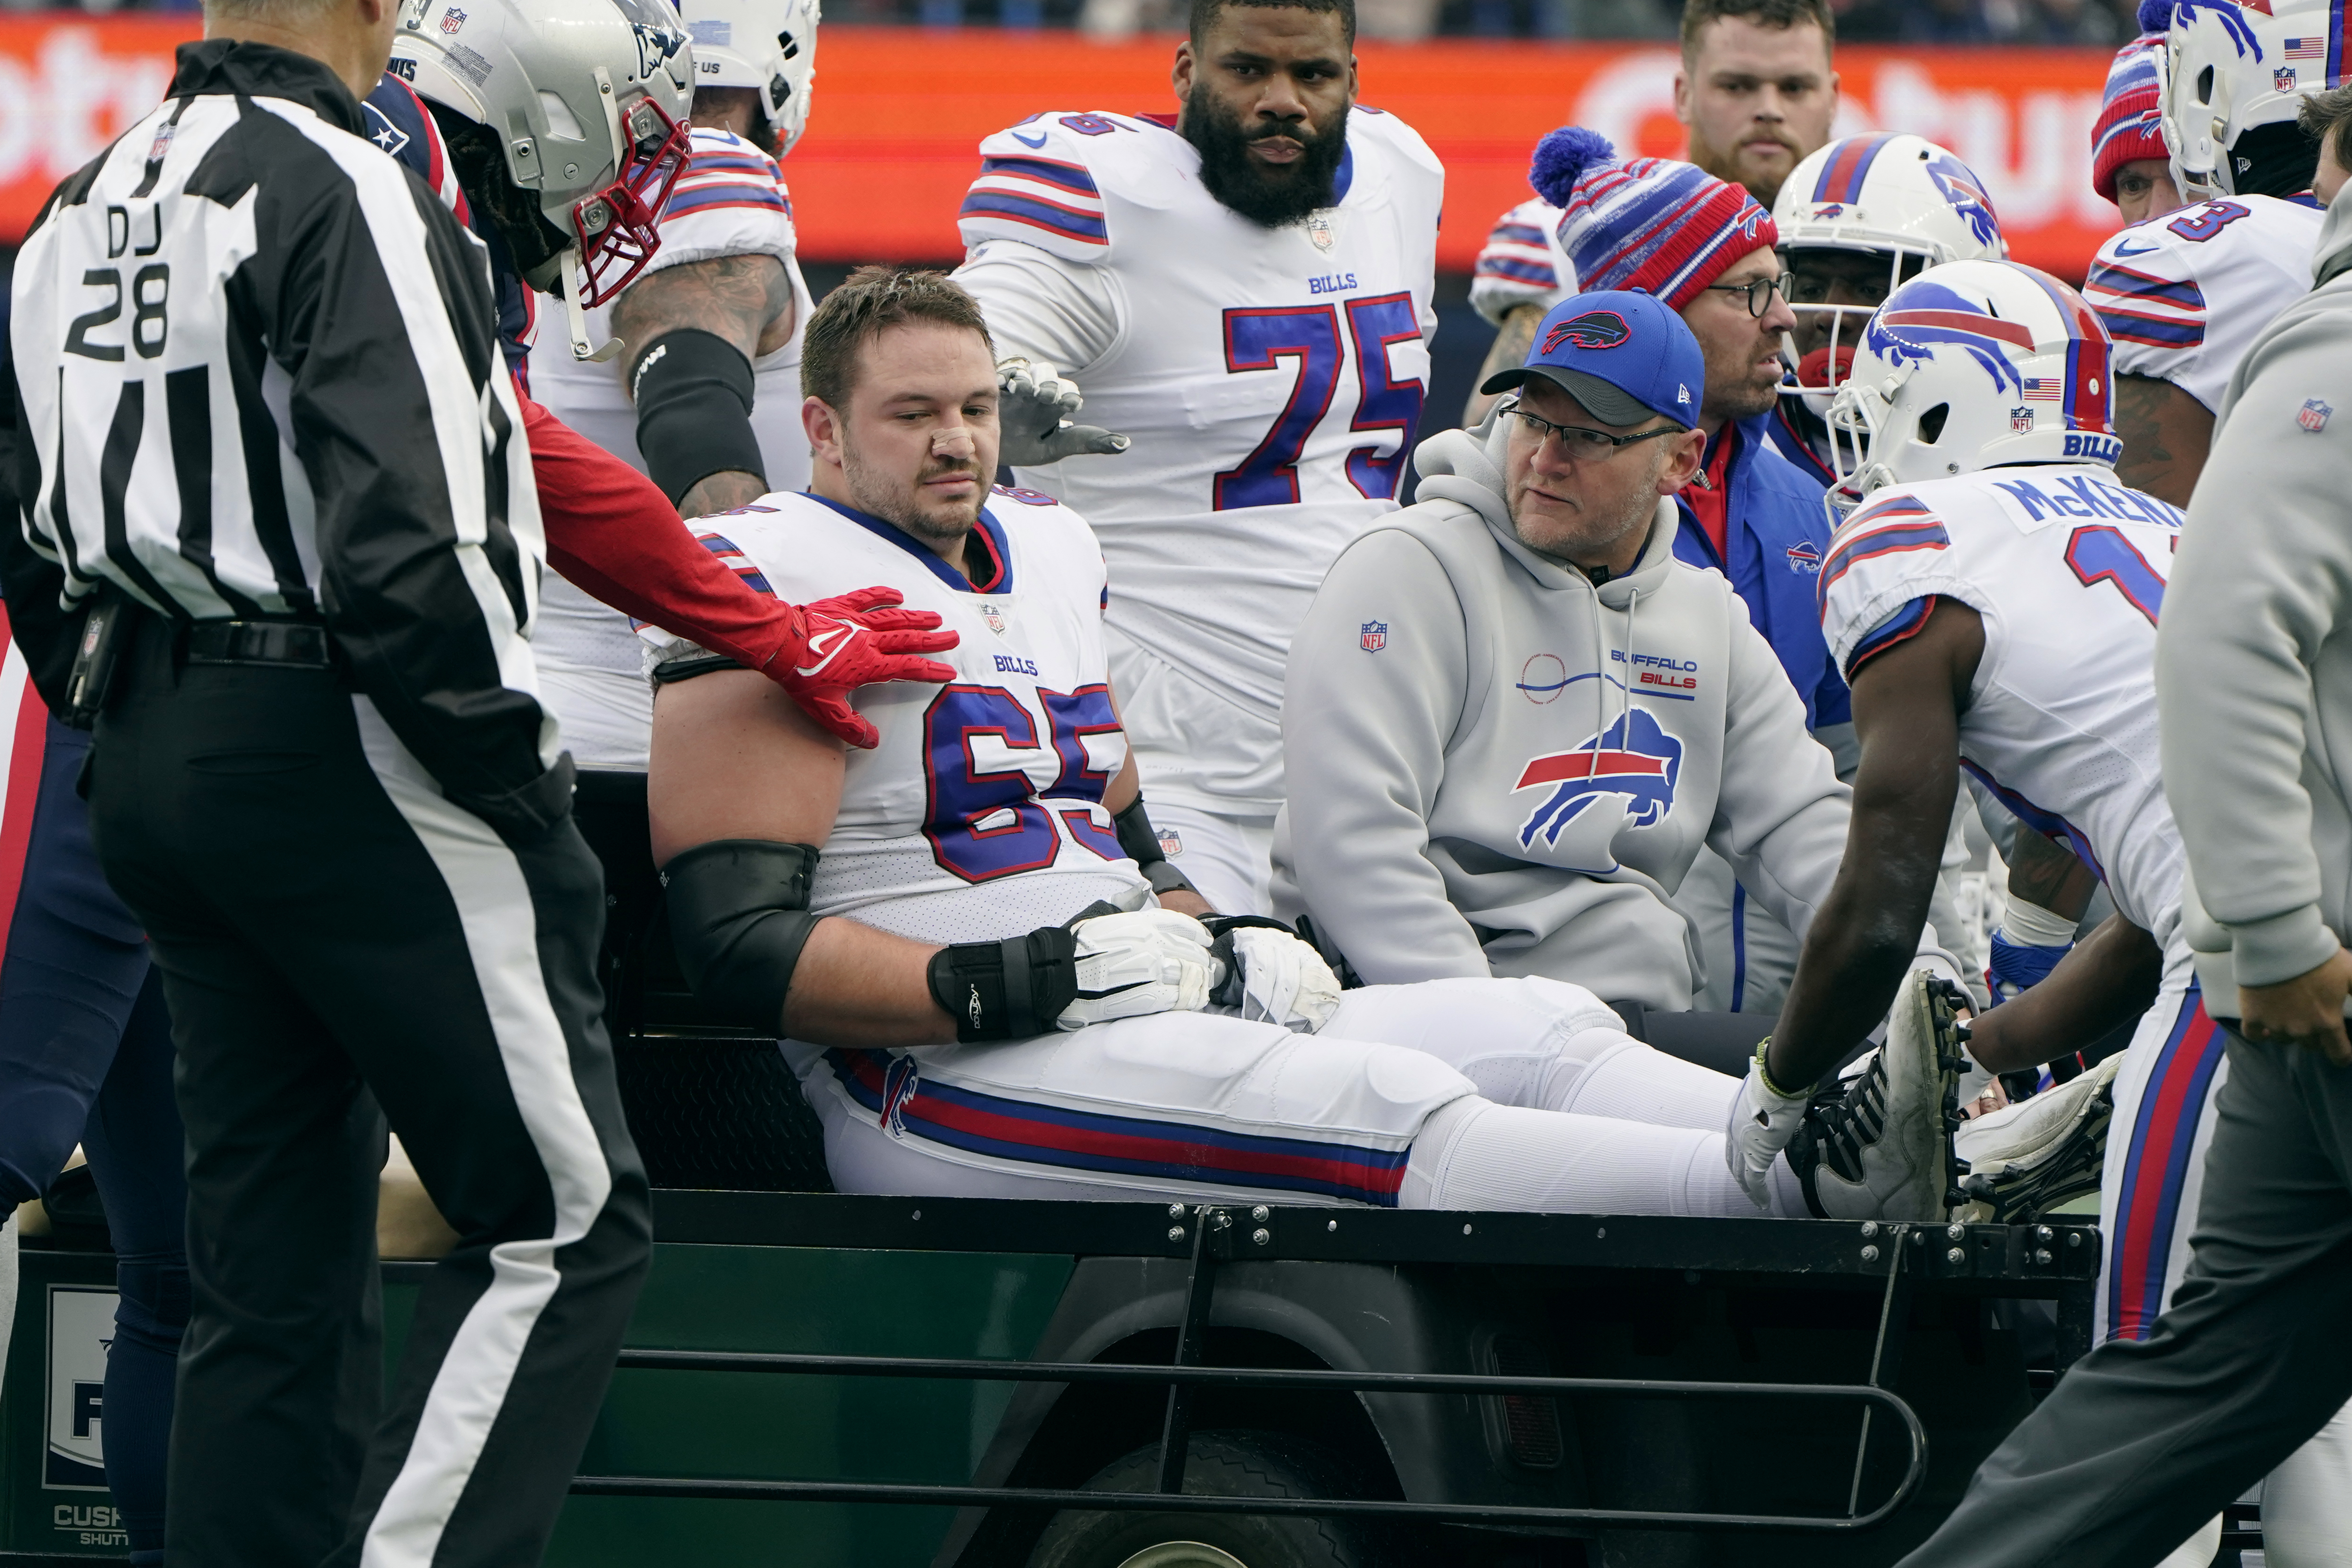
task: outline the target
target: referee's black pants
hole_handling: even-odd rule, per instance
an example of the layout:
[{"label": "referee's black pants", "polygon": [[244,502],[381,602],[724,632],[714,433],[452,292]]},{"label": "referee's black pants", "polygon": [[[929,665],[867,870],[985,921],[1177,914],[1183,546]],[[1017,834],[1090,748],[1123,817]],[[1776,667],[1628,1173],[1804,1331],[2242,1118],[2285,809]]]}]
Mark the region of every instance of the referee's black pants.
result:
[{"label": "referee's black pants", "polygon": [[2228,1077],[2219,1092],[2189,1267],[2147,1340],[2110,1340],[2066,1372],[2054,1391],[1979,1468],[1957,1511],[1901,1568],[2143,1568],[2163,1558],[2311,1437],[2352,1397],[2352,1071],[2291,1046],[2252,1042],[2231,1034]]},{"label": "referee's black pants", "polygon": [[[172,1008],[188,1155],[192,1321],[184,1342],[170,1465],[166,1562],[177,1568],[319,1568],[319,1564],[524,1565],[538,1563],[595,1416],[649,1255],[647,1186],[622,1114],[592,966],[602,919],[600,871],[570,821],[515,844],[443,797],[369,706],[327,670],[175,664],[165,627],[147,622],[97,735],[91,779],[93,835],[110,883],[146,926]],[[460,1240],[422,1290],[393,1396],[383,1399],[374,1218],[386,1118]]]}]

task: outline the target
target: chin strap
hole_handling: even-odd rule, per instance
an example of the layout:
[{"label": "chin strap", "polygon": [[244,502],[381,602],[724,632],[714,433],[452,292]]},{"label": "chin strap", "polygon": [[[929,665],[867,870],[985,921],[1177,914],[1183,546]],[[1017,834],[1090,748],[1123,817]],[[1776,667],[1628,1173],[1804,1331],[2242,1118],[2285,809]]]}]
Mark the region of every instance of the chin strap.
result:
[{"label": "chin strap", "polygon": [[583,307],[580,304],[578,278],[580,267],[580,253],[574,248],[565,252],[560,276],[561,292],[571,348],[576,361],[586,362],[606,362],[620,354],[625,346],[621,338],[612,338],[601,346],[592,349],[588,337]]}]

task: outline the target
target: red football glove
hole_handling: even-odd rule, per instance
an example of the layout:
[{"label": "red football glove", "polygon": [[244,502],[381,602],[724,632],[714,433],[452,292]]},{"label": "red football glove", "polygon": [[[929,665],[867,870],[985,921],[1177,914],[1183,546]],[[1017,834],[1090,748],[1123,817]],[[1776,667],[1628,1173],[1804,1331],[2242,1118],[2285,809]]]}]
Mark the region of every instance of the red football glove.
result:
[{"label": "red football glove", "polygon": [[957,678],[952,666],[919,655],[951,650],[959,643],[958,632],[940,629],[942,619],[937,612],[900,608],[902,594],[891,588],[876,586],[790,609],[794,635],[777,651],[762,672],[777,682],[811,717],[850,746],[870,750],[879,742],[877,728],[849,706],[848,694],[868,684],[898,681],[945,683]]}]

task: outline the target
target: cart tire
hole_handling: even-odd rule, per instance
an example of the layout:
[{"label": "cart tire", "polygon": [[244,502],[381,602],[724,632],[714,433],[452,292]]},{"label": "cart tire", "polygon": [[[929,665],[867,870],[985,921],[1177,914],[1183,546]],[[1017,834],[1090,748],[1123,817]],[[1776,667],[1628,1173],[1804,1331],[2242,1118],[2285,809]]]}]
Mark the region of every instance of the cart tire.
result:
[{"label": "cart tire", "polygon": [[[1189,1513],[1064,1511],[1055,1515],[1028,1561],[1029,1568],[1370,1568],[1379,1561],[1348,1521],[1332,1518]],[[1327,1497],[1349,1495],[1344,1466],[1327,1449],[1309,1441],[1269,1431],[1195,1433],[1189,1441],[1184,1491],[1216,1496]],[[1158,1444],[1129,1452],[1087,1481],[1087,1490],[1156,1491],[1160,1466]]]}]

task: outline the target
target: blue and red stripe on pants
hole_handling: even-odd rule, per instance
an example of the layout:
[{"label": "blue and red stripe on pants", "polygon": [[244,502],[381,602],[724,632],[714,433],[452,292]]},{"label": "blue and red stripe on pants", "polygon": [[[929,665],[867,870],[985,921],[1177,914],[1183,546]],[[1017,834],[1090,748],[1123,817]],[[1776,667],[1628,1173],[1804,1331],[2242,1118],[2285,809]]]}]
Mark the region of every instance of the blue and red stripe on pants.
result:
[{"label": "blue and red stripe on pants", "polygon": [[2182,1218],[2181,1208],[2198,1131],[2226,1047],[2226,1035],[2207,1015],[2198,986],[2190,985],[2148,1075],[2133,1120],[2119,1190],[2115,1196],[2107,1291],[2107,1333],[2110,1338],[2146,1339],[2164,1309],[2168,1267]]},{"label": "blue and red stripe on pants", "polygon": [[1149,1181],[1162,1180],[1314,1194],[1382,1207],[1396,1207],[1411,1150],[1248,1134],[1223,1128],[1079,1111],[1025,1102],[922,1077],[916,1058],[877,1051],[835,1050],[826,1052],[827,1063],[848,1095],[890,1129],[992,1157]]}]

